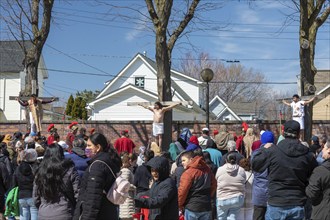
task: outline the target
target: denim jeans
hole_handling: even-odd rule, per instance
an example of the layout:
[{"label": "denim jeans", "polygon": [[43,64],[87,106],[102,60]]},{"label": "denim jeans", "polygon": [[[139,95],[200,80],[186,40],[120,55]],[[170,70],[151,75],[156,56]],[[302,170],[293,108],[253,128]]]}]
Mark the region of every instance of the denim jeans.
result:
[{"label": "denim jeans", "polygon": [[218,199],[217,202],[217,210],[218,220],[236,220],[237,218],[237,216],[240,210],[243,206],[244,202],[244,195],[240,195],[227,199]]},{"label": "denim jeans", "polygon": [[279,207],[268,205],[267,207],[266,216],[266,220],[284,220],[288,219],[293,220],[303,220],[304,218],[304,206],[291,206]]},{"label": "denim jeans", "polygon": [[212,211],[200,212],[194,212],[187,209],[185,209],[184,215],[184,219],[187,220],[211,220],[212,218]]},{"label": "denim jeans", "polygon": [[22,198],[24,199],[19,199],[20,215],[20,220],[38,220],[38,210],[35,205],[34,202],[33,198]]}]

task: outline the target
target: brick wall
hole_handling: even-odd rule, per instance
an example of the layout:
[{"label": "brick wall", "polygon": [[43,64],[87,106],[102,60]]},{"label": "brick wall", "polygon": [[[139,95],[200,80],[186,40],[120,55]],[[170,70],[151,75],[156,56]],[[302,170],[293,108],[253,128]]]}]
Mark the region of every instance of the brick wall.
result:
[{"label": "brick wall", "polygon": [[[105,134],[112,144],[119,137],[122,130],[128,130],[131,138],[136,144],[138,146],[147,145],[150,140],[152,140],[152,121],[88,121],[84,122],[80,122],[79,126],[87,129],[95,128],[95,131]],[[0,123],[0,134],[12,134],[16,131],[26,132],[26,123],[23,121],[13,121],[11,122],[4,122]],[[248,122],[249,126],[254,128],[255,132],[259,132],[261,129],[273,131],[277,137],[279,133],[279,121],[264,121],[257,123],[256,121]],[[198,133],[205,127],[205,122],[192,122],[173,121],[173,130],[179,130],[185,127],[187,127]],[[241,130],[241,122],[235,121],[228,121],[220,123],[210,122],[210,130],[219,129],[221,124],[225,124],[229,132],[239,134]],[[323,134],[330,135],[330,121],[314,121],[313,128],[313,134],[321,135]],[[69,121],[54,121],[54,123],[62,140],[64,140],[69,131],[68,126],[71,122]],[[42,126],[43,130],[42,135],[48,136],[47,128],[50,122],[44,122]],[[176,139],[176,133],[173,133],[173,139]]]}]

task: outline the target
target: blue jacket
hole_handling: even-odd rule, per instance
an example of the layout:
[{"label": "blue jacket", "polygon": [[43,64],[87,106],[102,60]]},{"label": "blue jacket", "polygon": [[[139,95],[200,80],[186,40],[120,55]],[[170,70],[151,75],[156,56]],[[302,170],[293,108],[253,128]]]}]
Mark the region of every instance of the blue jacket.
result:
[{"label": "blue jacket", "polygon": [[84,173],[88,166],[87,162],[90,160],[90,159],[85,156],[82,149],[75,150],[75,148],[73,148],[71,154],[66,154],[65,157],[67,159],[71,159],[74,163],[75,167],[78,172],[79,176],[82,177]]},{"label": "blue jacket", "polygon": [[[266,169],[266,170],[260,173],[255,171],[253,171],[254,179],[253,178],[252,191],[252,204],[258,206],[262,206],[266,207],[267,206],[268,188],[268,181],[267,177],[268,175],[268,169]],[[260,148],[252,152],[252,161],[254,156],[254,155],[263,148],[264,148],[264,144],[262,144]]]}]

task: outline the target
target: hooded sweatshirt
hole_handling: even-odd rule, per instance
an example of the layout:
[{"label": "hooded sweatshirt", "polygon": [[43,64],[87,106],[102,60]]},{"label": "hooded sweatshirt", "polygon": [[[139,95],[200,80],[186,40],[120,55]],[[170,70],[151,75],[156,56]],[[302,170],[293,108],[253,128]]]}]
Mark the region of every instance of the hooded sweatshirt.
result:
[{"label": "hooded sweatshirt", "polygon": [[216,181],[213,174],[201,156],[195,156],[192,160],[183,173],[181,177],[178,191],[179,197],[179,208],[181,209],[185,208],[191,211],[196,212],[200,212],[211,211],[211,200],[216,190]]},{"label": "hooded sweatshirt", "polygon": [[[135,198],[135,207],[148,208],[149,210],[149,220],[175,220],[179,218],[178,213],[178,206],[177,199],[178,201],[177,188],[175,182],[169,176],[170,171],[169,168],[169,163],[167,159],[160,156],[156,156],[147,162],[146,166],[157,170],[159,175],[158,176],[158,180],[154,181],[151,187],[148,191],[138,194]],[[149,198],[145,198],[146,195]]]},{"label": "hooded sweatshirt", "polygon": [[237,196],[244,195],[245,195],[245,188],[246,174],[243,168],[236,164],[234,164],[226,163],[225,165],[219,168],[218,169],[216,174],[217,186],[217,199],[223,200],[232,198]]},{"label": "hooded sweatshirt", "polygon": [[286,138],[277,145],[279,146],[274,145],[266,149],[264,148],[256,152],[252,161],[252,169],[257,172],[262,172],[268,168],[268,177],[269,183],[268,190],[268,205],[283,207],[288,206],[303,206],[306,201],[305,189],[308,183],[308,180],[313,170],[317,165],[317,163],[313,155],[309,150],[309,148],[305,146],[297,139]]}]

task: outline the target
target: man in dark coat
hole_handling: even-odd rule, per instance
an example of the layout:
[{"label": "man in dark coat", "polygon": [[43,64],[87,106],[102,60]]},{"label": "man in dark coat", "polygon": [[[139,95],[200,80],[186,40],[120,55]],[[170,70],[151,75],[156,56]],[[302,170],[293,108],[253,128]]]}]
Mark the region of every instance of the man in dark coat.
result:
[{"label": "man in dark coat", "polygon": [[256,152],[252,161],[252,167],[255,172],[264,172],[268,167],[268,177],[269,183],[268,190],[268,204],[266,214],[266,219],[275,219],[279,216],[283,219],[304,219],[304,206],[307,198],[305,193],[305,189],[308,183],[308,180],[313,170],[317,165],[314,155],[310,152],[308,147],[304,146],[299,140],[300,126],[298,122],[292,120],[286,122],[284,126],[284,133],[285,139],[281,141],[278,145],[267,144],[260,151]]},{"label": "man in dark coat", "polygon": [[177,220],[179,217],[177,188],[174,180],[169,177],[170,170],[169,163],[167,159],[163,157],[157,156],[148,161],[147,166],[151,167],[151,172],[153,180],[153,183],[150,190],[139,194],[135,198],[135,203],[136,207],[147,208],[149,209],[149,220]]},{"label": "man in dark coat", "polygon": [[330,219],[330,208],[329,210],[330,204],[330,142],[327,142],[322,151],[322,156],[325,161],[318,167],[314,170],[309,180],[309,184],[306,189],[306,194],[311,200],[313,206],[311,219]]}]

